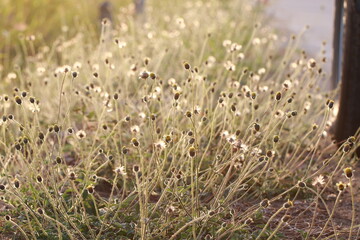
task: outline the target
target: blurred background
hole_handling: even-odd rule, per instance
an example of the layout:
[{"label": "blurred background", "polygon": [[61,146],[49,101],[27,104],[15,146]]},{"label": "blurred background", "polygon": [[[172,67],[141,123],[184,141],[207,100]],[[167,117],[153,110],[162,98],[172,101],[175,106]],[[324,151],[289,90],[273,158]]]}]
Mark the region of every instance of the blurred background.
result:
[{"label": "blurred background", "polygon": [[310,56],[318,56],[322,48],[322,42],[326,40],[326,44],[324,48],[326,57],[328,61],[325,66],[325,71],[330,75],[332,55],[332,50],[333,28],[335,7],[334,9],[335,0],[268,0],[263,2],[267,5],[266,10],[269,15],[273,17],[272,21],[270,21],[270,24],[278,29],[287,31],[293,34],[297,34],[303,30],[304,26],[309,25],[310,27],[305,34],[299,46],[309,53]]},{"label": "blurred background", "polygon": [[[87,30],[96,34],[98,29],[94,22],[99,22],[99,9],[104,0],[24,0],[0,0],[0,14],[1,18],[0,25],[0,62],[4,66],[1,68],[8,67],[9,61],[5,61],[6,53],[15,52],[13,43],[21,41],[21,36],[25,37],[29,35],[35,34],[40,43],[49,44],[59,36],[59,32],[70,34],[80,30],[76,26],[87,26]],[[330,75],[332,54],[332,43],[334,7],[334,0],[250,0],[255,2],[260,1],[265,7],[266,12],[272,20],[270,22],[271,26],[287,32],[286,36],[300,33],[305,26],[309,24],[310,28],[306,33],[301,42],[300,47],[308,52],[309,56],[315,57],[319,55],[320,51],[325,50],[325,55],[328,60],[324,70]],[[131,3],[134,0],[110,0],[112,8],[116,10]],[[322,49],[322,44],[323,40],[327,42],[326,46]]]}]

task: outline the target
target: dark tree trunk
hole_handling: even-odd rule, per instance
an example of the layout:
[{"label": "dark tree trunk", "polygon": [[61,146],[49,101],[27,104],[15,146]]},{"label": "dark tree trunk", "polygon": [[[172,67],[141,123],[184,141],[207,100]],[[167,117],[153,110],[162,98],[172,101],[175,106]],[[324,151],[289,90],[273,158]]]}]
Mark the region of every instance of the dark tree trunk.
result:
[{"label": "dark tree trunk", "polygon": [[355,134],[360,125],[360,0],[346,0],[347,6],[345,11],[346,21],[345,25],[344,48],[341,90],[340,105],[335,134],[338,141],[344,140],[348,137]]},{"label": "dark tree trunk", "polygon": [[335,0],[335,9],[334,24],[333,45],[333,51],[332,72],[332,78],[331,80],[332,88],[336,88],[337,84],[340,82],[341,76],[341,72],[342,56],[341,52],[342,50],[342,46],[343,30],[342,32],[343,26],[343,20],[342,22],[343,14],[343,10],[344,0]]}]

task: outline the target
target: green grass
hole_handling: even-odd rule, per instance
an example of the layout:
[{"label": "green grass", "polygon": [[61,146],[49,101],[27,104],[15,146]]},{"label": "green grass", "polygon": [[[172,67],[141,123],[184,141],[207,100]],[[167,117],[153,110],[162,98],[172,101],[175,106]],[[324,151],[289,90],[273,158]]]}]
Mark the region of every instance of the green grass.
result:
[{"label": "green grass", "polygon": [[[102,23],[100,41],[84,23],[73,27],[78,30],[74,35],[59,32],[57,39],[48,47],[33,48],[40,40],[25,39],[20,46],[25,58],[15,57],[2,85],[0,108],[3,116],[0,127],[1,178],[0,183],[2,202],[9,210],[0,212],[4,219],[0,228],[4,235],[17,239],[268,239],[286,239],[283,229],[294,226],[298,219],[291,211],[297,204],[296,200],[307,200],[309,206],[322,205],[328,220],[323,232],[311,235],[320,239],[325,235],[350,232],[355,236],[360,224],[353,219],[352,224],[339,230],[336,226],[333,209],[323,197],[329,192],[335,192],[340,200],[344,196],[343,192],[350,192],[352,207],[355,201],[352,186],[338,192],[335,183],[341,180],[351,185],[352,177],[340,176],[345,166],[353,166],[357,159],[353,154],[359,143],[358,135],[349,139],[339,148],[329,140],[329,130],[335,118],[333,102],[337,91],[323,93],[318,86],[327,78],[321,70],[324,61],[297,53],[299,35],[289,39],[284,50],[279,36],[265,24],[260,6],[249,5],[248,1],[199,1],[149,2],[145,19],[134,18],[130,7],[120,9],[119,21],[114,24]],[[317,231],[316,211],[306,220],[312,225],[303,231]],[[312,184],[318,176],[326,176],[324,182]]]}]

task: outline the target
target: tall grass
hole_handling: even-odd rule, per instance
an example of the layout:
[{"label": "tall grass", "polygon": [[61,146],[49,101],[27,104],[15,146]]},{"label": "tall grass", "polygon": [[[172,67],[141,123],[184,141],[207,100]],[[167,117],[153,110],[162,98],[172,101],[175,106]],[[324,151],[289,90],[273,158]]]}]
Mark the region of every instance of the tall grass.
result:
[{"label": "tall grass", "polygon": [[[349,167],[346,176],[339,176],[345,166],[352,166],[356,160],[354,150],[359,144],[358,134],[350,138],[339,148],[329,140],[329,130],[334,120],[334,99],[336,92],[322,92],[318,85],[327,78],[321,69],[325,59],[314,59],[297,52],[299,36],[290,37],[284,50],[282,39],[264,24],[259,7],[246,1],[175,1],[170,4],[149,3],[145,19],[133,19],[131,7],[123,8],[117,25],[103,20],[99,42],[83,28],[71,39],[62,33],[53,45],[35,50],[31,45],[39,39],[27,38],[22,45],[23,51],[29,53],[21,67],[15,65],[5,79],[7,91],[2,93],[0,105],[3,115],[0,128],[1,173],[0,186],[2,202],[8,210],[2,212],[6,222],[2,228],[4,235],[27,239],[269,239],[279,237],[284,226],[292,227],[297,218],[289,213],[296,205],[296,200],[307,198],[309,207],[323,205],[328,218],[321,232],[315,231],[315,224],[311,224],[304,237],[322,239],[324,235],[336,238],[344,232],[356,237],[359,225],[353,216],[351,226],[339,230],[333,217],[348,184],[352,187],[353,171]],[[337,192],[336,202],[332,209],[324,197],[325,191]],[[270,217],[266,217],[267,210],[280,201],[281,205]],[[315,221],[317,210],[307,222]],[[351,208],[354,214],[354,196]]]}]

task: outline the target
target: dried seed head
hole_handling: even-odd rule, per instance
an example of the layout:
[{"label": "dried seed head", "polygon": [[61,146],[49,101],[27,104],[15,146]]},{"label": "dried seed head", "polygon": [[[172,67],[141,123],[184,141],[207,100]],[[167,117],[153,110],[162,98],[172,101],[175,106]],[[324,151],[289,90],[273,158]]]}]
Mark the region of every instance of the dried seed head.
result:
[{"label": "dried seed head", "polygon": [[350,151],[351,147],[351,145],[346,143],[343,145],[343,151],[344,153],[348,153]]},{"label": "dried seed head", "polygon": [[347,140],[347,142],[351,144],[355,143],[355,139],[356,140],[354,136],[350,136]]},{"label": "dried seed head", "polygon": [[39,183],[42,183],[43,182],[43,178],[39,175],[36,177],[36,181]]},{"label": "dried seed head", "polygon": [[60,125],[59,127],[56,123],[53,127],[53,129],[57,134],[60,130]]},{"label": "dried seed head", "polygon": [[344,173],[346,177],[346,178],[351,179],[353,176],[353,171],[351,167],[346,168],[344,169]]},{"label": "dried seed head", "polygon": [[69,175],[69,179],[74,181],[75,179],[76,181],[76,177],[77,177],[75,173],[76,172],[70,172]]},{"label": "dried seed head", "polygon": [[277,101],[280,101],[282,97],[282,96],[281,92],[277,92],[275,98]]},{"label": "dried seed head", "polygon": [[299,181],[297,185],[299,188],[305,188],[306,187],[306,183],[302,181]]},{"label": "dried seed head", "polygon": [[316,67],[316,63],[315,59],[311,58],[310,60],[309,58],[307,65],[309,69],[312,69]]},{"label": "dried seed head", "polygon": [[152,80],[156,79],[156,74],[152,72],[149,74],[149,75],[151,79],[154,79]]},{"label": "dried seed head", "polygon": [[181,94],[178,92],[177,91],[174,95],[174,100],[177,100],[175,101],[179,100]]},{"label": "dried seed head", "polygon": [[0,185],[0,191],[4,191],[6,189],[5,185],[1,184]]},{"label": "dried seed head", "polygon": [[134,165],[133,168],[133,172],[135,172],[136,173],[140,171],[140,167],[138,165]]},{"label": "dried seed head", "polygon": [[189,111],[188,111],[185,113],[186,117],[191,118],[192,117],[192,113]]},{"label": "dried seed head", "polygon": [[90,194],[93,194],[94,192],[94,186],[93,185],[89,185],[87,188],[87,192]]},{"label": "dried seed head", "polygon": [[259,130],[260,132],[260,125],[257,123],[255,123],[254,126],[254,130],[258,132]]},{"label": "dried seed head", "polygon": [[170,135],[166,135],[165,138],[165,142],[168,143],[172,142],[172,137]]},{"label": "dried seed head", "polygon": [[268,208],[266,207],[270,206],[270,203],[268,199],[265,199],[260,202],[260,206],[263,208]]},{"label": "dried seed head", "polygon": [[15,102],[19,105],[23,104],[22,103],[22,99],[18,96],[15,97]]},{"label": "dried seed head", "polygon": [[251,95],[251,99],[254,99],[252,100],[256,99],[257,94],[255,93],[257,92],[252,92]]},{"label": "dried seed head", "polygon": [[15,149],[19,151],[23,148],[22,147],[21,144],[17,143],[15,145]]},{"label": "dried seed head", "polygon": [[292,201],[289,200],[283,204],[283,208],[288,209],[292,207],[294,206],[292,205],[294,205]]},{"label": "dried seed head", "polygon": [[189,156],[192,158],[194,158],[196,155],[196,149],[194,147],[190,147],[188,151]]},{"label": "dried seed head", "polygon": [[131,144],[135,147],[139,147],[140,145],[139,141],[135,138],[132,138],[131,140]]},{"label": "dried seed head", "polygon": [[266,152],[266,156],[270,158],[273,157],[274,153],[273,151],[269,150]]},{"label": "dried seed head", "polygon": [[82,138],[83,140],[86,136],[86,132],[84,130],[80,130],[76,133],[76,137],[81,140]]},{"label": "dried seed head", "polygon": [[139,74],[139,78],[146,80],[148,77],[149,79],[149,73],[146,71],[144,71]]},{"label": "dried seed head", "polygon": [[344,183],[340,181],[340,182],[336,184],[337,187],[339,192],[341,192],[345,190],[346,186],[346,184],[344,184]]},{"label": "dried seed head", "polygon": [[334,101],[329,99],[328,99],[326,103],[326,104],[330,110],[331,109],[332,109],[334,105]]},{"label": "dried seed head", "polygon": [[123,148],[122,146],[122,152],[123,154],[127,154],[129,151],[129,149],[128,148],[124,146]]},{"label": "dried seed head", "polygon": [[278,135],[275,135],[273,138],[273,142],[275,143],[279,142],[279,138],[280,139]]},{"label": "dried seed head", "polygon": [[155,121],[157,117],[156,114],[151,114],[150,117],[151,120],[154,121]]},{"label": "dried seed head", "polygon": [[59,156],[57,157],[56,158],[56,162],[57,164],[61,164],[63,161],[61,157]]},{"label": "dried seed head", "polygon": [[19,188],[20,186],[20,182],[16,177],[13,182],[15,188]]},{"label": "dried seed head", "polygon": [[184,62],[183,65],[186,70],[189,70],[191,67],[189,63],[188,62]]},{"label": "dried seed head", "polygon": [[42,208],[38,208],[37,211],[38,214],[43,215],[44,213],[43,209]]},{"label": "dried seed head", "polygon": [[11,217],[8,215],[6,215],[5,218],[6,221],[11,221]]}]

